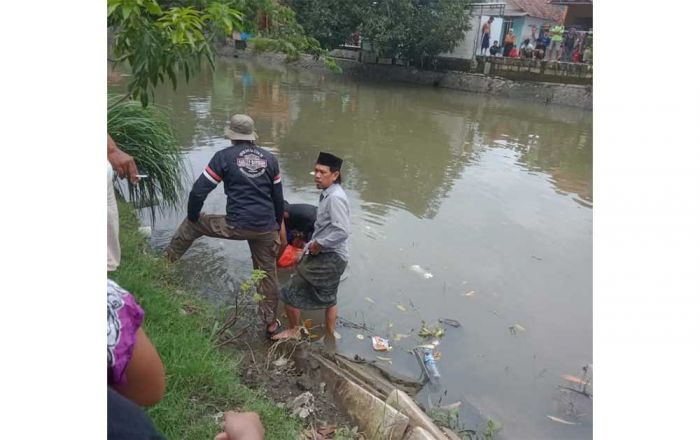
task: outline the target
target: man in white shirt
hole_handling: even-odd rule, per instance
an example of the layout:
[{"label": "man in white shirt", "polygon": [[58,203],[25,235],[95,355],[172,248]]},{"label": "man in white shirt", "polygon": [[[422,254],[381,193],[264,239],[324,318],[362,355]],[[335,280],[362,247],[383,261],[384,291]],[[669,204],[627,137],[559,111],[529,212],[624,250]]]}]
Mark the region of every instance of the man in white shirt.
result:
[{"label": "man in white shirt", "polygon": [[341,185],[341,173],[342,159],[328,153],[321,152],[315,165],[314,178],[317,188],[322,190],[313,234],[298,265],[292,278],[282,287],[280,296],[285,305],[289,325],[288,329],[276,335],[271,339],[286,339],[299,337],[301,309],[325,309],[326,337],[330,339],[334,338],[335,325],[337,316],[337,292],[341,276],[346,268],[349,257],[348,240],[350,233],[350,209],[347,197]]}]

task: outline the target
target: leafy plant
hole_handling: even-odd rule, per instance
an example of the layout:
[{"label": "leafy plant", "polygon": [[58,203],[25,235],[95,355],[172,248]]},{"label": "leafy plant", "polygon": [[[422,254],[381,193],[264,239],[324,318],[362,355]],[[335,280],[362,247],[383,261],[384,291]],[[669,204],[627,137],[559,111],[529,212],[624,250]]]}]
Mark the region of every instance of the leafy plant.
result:
[{"label": "leafy plant", "polygon": [[[212,330],[212,334],[215,338],[220,340],[220,344],[224,344],[237,338],[231,334],[230,329],[235,325],[238,320],[239,314],[239,295],[236,293],[233,305],[227,307],[224,313],[225,318],[221,321],[216,321]],[[258,303],[264,299],[264,296],[259,293],[260,282],[267,276],[266,270],[254,269],[251,274],[246,280],[242,282],[238,291],[246,297],[250,297],[254,303]]]},{"label": "leafy plant", "polygon": [[[145,108],[134,100],[124,101],[119,97],[111,95],[108,100],[109,104],[107,126],[108,132],[119,147],[133,157],[140,171],[149,176],[140,180],[137,185],[127,184],[129,200],[137,206],[148,206],[154,215],[156,206],[161,210],[178,206],[184,192],[183,171],[183,164],[180,147],[171,126],[164,113],[160,108],[152,106]],[[119,186],[114,187],[126,199]]]},{"label": "leafy plant", "polygon": [[147,106],[156,86],[169,80],[173,87],[177,88],[177,72],[183,71],[187,82],[193,72],[198,71],[205,59],[213,69],[212,39],[221,34],[230,35],[234,27],[241,27],[242,14],[227,3],[209,2],[201,10],[191,6],[172,6],[163,10],[156,0],[108,0],[108,25],[113,31],[112,49],[115,63],[127,62],[131,69],[131,78],[127,85],[127,94],[123,100],[131,98],[140,100],[143,106]]},{"label": "leafy plant", "polygon": [[242,283],[240,287],[241,293],[247,296],[252,296],[253,301],[257,303],[261,301],[265,298],[258,292],[261,280],[264,280],[267,275],[266,271],[259,269],[254,269],[251,274],[251,276]]},{"label": "leafy plant", "polygon": [[461,427],[459,418],[459,414],[458,409],[454,408],[447,409],[435,407],[429,411],[429,415],[437,425],[443,426],[457,431]]},{"label": "leafy plant", "polygon": [[458,408],[447,408],[433,407],[427,414],[436,424],[450,429],[458,433],[463,440],[495,440],[497,434],[502,429],[501,425],[489,418],[486,422],[484,428],[480,430],[468,429],[460,419]]},{"label": "leafy plant", "polygon": [[438,324],[431,325],[427,325],[425,321],[421,321],[421,326],[418,333],[419,336],[425,338],[431,337],[440,338],[445,335],[445,330]]},{"label": "leafy plant", "polygon": [[318,41],[323,48],[331,50],[348,40],[358,28],[362,20],[363,6],[361,1],[351,0],[295,0],[291,5],[297,16],[297,20],[307,33]]},{"label": "leafy plant", "polygon": [[333,439],[336,440],[355,440],[360,439],[365,437],[359,432],[358,426],[353,426],[351,429],[347,426],[342,426],[336,430]]},{"label": "leafy plant", "polygon": [[481,434],[481,439],[486,440],[494,440],[499,431],[503,428],[501,425],[489,418],[486,423],[485,429],[478,434]]}]

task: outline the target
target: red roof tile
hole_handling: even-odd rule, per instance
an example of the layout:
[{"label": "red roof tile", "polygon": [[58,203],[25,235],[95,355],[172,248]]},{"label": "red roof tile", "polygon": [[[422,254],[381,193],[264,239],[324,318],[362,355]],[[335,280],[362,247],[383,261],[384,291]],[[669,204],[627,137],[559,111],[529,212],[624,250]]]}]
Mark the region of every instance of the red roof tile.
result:
[{"label": "red roof tile", "polygon": [[509,0],[513,5],[525,11],[529,16],[547,19],[557,21],[564,16],[565,7],[550,5],[547,0]]}]

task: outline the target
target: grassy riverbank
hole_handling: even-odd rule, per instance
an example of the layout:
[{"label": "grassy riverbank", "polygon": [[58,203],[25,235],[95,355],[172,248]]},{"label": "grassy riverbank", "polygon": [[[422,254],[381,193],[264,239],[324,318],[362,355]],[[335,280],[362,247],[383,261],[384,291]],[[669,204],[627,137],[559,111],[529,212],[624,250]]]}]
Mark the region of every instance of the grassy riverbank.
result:
[{"label": "grassy riverbank", "polygon": [[147,411],[159,430],[169,439],[186,439],[199,440],[212,439],[218,431],[214,417],[217,413],[231,409],[242,409],[256,411],[261,415],[266,431],[266,439],[289,439],[296,438],[301,426],[285,412],[259,392],[249,389],[240,383],[237,359],[215,347],[210,337],[214,321],[213,311],[208,305],[179,287],[173,275],[172,268],[161,258],[154,257],[143,237],[138,232],[139,223],[132,209],[127,204],[120,204],[120,214],[122,257],[120,268],[112,275],[113,279],[126,289],[133,293],[145,311],[144,328],[159,352],[166,369],[167,379],[166,395],[160,403]]}]

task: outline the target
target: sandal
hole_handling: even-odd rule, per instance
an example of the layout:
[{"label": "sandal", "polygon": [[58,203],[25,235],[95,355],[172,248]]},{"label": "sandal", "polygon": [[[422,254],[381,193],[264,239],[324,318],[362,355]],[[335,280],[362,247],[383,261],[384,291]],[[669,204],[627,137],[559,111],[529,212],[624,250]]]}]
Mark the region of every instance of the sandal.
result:
[{"label": "sandal", "polygon": [[305,340],[309,339],[310,335],[309,330],[302,326],[296,328],[296,332],[295,329],[289,329],[290,332],[294,331],[294,334],[285,337],[275,338],[271,337],[272,340],[277,341],[283,340],[292,341]]},{"label": "sandal", "polygon": [[275,323],[277,324],[274,330],[270,331],[267,327],[265,328],[267,337],[268,339],[272,339],[272,337],[284,331],[284,329],[280,320],[276,318]]}]

